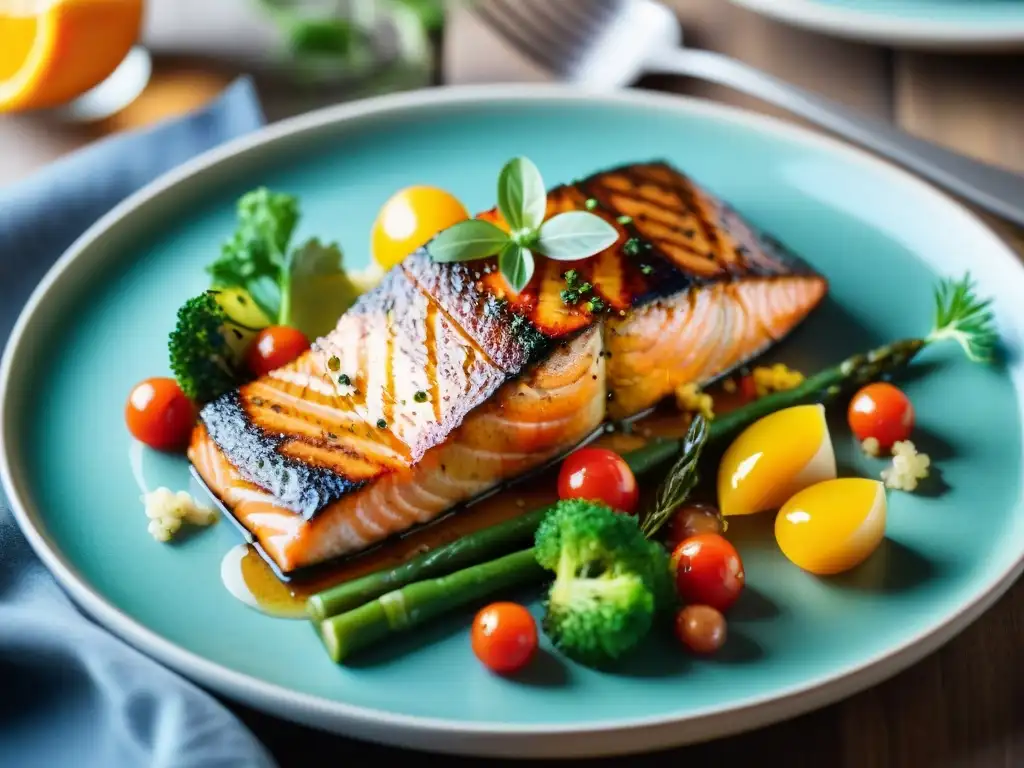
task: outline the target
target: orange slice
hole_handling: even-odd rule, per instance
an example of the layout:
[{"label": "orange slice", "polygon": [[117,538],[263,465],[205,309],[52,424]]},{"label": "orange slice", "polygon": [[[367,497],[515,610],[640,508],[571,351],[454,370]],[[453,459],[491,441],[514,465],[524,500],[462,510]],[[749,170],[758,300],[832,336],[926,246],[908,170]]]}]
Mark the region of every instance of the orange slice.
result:
[{"label": "orange slice", "polygon": [[123,60],[139,37],[142,23],[142,0],[0,0],[0,112],[52,107],[72,100],[105,80]]}]

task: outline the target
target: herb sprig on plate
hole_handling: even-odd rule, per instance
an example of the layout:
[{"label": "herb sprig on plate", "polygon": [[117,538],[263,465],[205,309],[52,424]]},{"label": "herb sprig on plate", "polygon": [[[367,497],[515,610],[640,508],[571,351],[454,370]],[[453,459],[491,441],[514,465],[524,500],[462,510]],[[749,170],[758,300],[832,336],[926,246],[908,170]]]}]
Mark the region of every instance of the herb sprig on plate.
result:
[{"label": "herb sprig on plate", "polygon": [[499,211],[508,225],[509,232],[486,220],[470,219],[456,224],[441,232],[428,244],[427,250],[436,262],[457,262],[478,260],[497,256],[499,270],[512,289],[518,293],[528,284],[535,270],[534,252],[555,260],[572,261],[591,257],[613,245],[620,235],[615,227],[598,215],[585,211],[569,211],[558,214],[545,221],[547,206],[547,194],[543,179],[536,165],[526,157],[515,157],[506,164],[499,175],[497,197]]}]

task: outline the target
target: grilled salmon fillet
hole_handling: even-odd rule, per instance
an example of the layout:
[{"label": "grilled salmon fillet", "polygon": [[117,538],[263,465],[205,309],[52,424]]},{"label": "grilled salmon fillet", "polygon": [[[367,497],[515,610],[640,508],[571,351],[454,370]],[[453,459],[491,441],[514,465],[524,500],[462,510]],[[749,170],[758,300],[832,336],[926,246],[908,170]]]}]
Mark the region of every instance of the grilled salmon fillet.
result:
[{"label": "grilled salmon fillet", "polygon": [[[587,208],[611,222],[621,236],[611,248],[589,259],[563,263],[538,256],[534,278],[518,295],[510,290],[492,260],[452,264],[435,264],[423,248],[394,268],[299,359],[204,406],[188,455],[207,487],[285,573],[359,551],[425,522],[567,452],[607,421],[637,415],[687,383],[707,384],[757,355],[784,337],[818,305],[828,289],[824,279],[773,239],[754,230],[732,210],[668,164],[657,162],[616,168],[549,192],[547,215]],[[479,215],[507,229],[498,211]]]}]

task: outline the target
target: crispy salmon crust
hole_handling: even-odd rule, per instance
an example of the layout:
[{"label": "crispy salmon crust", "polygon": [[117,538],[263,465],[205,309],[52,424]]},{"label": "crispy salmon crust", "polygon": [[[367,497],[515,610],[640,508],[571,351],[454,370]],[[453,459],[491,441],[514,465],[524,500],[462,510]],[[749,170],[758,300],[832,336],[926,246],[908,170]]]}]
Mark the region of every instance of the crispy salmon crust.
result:
[{"label": "crispy salmon crust", "polygon": [[[422,523],[570,450],[607,419],[621,419],[643,412],[687,382],[703,384],[729,372],[782,339],[816,307],[827,291],[827,281],[776,241],[750,227],[732,209],[665,162],[621,166],[549,192],[547,216],[585,208],[607,219],[620,233],[615,245],[589,259],[563,263],[538,256],[535,275],[521,293],[511,292],[492,259],[456,264],[436,264],[423,248],[408,257],[339,319],[337,326],[297,360],[206,405],[188,455],[209,489],[256,538],[284,572],[359,550]],[[507,230],[498,211],[479,214]]]}]

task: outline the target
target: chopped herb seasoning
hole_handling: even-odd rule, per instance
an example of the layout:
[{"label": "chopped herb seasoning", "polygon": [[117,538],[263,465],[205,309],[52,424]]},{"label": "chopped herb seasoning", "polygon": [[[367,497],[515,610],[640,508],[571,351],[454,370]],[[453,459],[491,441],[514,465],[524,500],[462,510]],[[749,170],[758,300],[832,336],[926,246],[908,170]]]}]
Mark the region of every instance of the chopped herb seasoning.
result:
[{"label": "chopped herb seasoning", "polygon": [[258,407],[264,406],[265,401],[260,397],[253,397],[251,400],[252,404]]},{"label": "chopped herb seasoning", "polygon": [[592,297],[586,304],[586,309],[592,313],[598,313],[604,310],[607,306],[603,300],[598,297]]},{"label": "chopped herb seasoning", "polygon": [[428,398],[426,391],[417,391],[414,395],[415,402],[420,403],[426,402]]},{"label": "chopped herb seasoning", "polygon": [[341,374],[338,378],[338,383],[344,386],[351,386],[351,380],[349,376],[345,374]]},{"label": "chopped herb seasoning", "polygon": [[282,408],[279,404],[275,403],[271,405],[271,410],[276,413],[281,413],[283,409]]},{"label": "chopped herb seasoning", "polygon": [[585,202],[585,208],[589,211],[595,210],[598,206],[598,201],[593,198],[588,198]]},{"label": "chopped herb seasoning", "polygon": [[566,271],[563,276],[566,283],[566,288],[560,291],[560,297],[565,305],[574,305],[579,302],[583,295],[591,291],[592,287],[591,283],[587,282],[580,282],[578,273],[575,269]]},{"label": "chopped herb seasoning", "polygon": [[691,228],[683,230],[682,234],[687,238],[690,239],[694,238],[696,234],[695,230]]},{"label": "chopped herb seasoning", "polygon": [[617,218],[618,223],[624,226],[632,223],[634,219],[630,216],[626,215],[622,215]]},{"label": "chopped herb seasoning", "polygon": [[328,368],[333,372],[337,372],[340,368],[340,359],[336,356],[332,356],[328,359],[327,364]]},{"label": "chopped herb seasoning", "polygon": [[383,429],[387,428],[387,421],[382,418],[377,420],[376,424],[378,428]]},{"label": "chopped herb seasoning", "polygon": [[640,253],[641,243],[638,238],[631,238],[626,241],[623,247],[623,252],[628,256],[636,256]]},{"label": "chopped herb seasoning", "polygon": [[645,264],[640,265],[640,270],[643,275],[649,275],[653,273],[654,269],[651,265]]},{"label": "chopped herb seasoning", "polygon": [[329,440],[336,440],[339,438],[338,437],[335,433],[331,432],[327,432],[327,436]]}]

